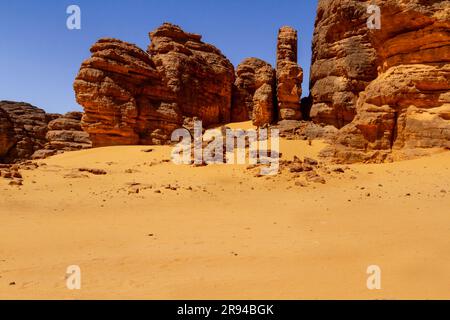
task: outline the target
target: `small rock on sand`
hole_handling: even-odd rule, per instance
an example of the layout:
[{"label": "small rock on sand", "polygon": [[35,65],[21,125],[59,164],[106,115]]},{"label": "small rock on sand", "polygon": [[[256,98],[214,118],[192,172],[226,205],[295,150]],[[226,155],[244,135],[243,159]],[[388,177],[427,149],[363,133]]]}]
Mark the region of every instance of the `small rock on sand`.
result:
[{"label": "small rock on sand", "polygon": [[79,168],[78,170],[81,172],[86,172],[96,175],[105,175],[108,173],[105,170],[101,169],[84,168]]},{"label": "small rock on sand", "polygon": [[23,185],[22,180],[13,180],[9,182],[9,185],[14,186],[21,186]]}]

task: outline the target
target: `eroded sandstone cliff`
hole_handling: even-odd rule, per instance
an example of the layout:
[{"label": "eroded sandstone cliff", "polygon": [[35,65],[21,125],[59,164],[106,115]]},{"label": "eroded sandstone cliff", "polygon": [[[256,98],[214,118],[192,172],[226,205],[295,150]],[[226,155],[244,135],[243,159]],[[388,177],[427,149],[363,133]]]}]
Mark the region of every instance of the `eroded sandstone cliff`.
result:
[{"label": "eroded sandstone cliff", "polygon": [[234,67],[226,57],[213,45],[202,42],[200,35],[185,32],[180,27],[165,22],[161,27],[150,33],[151,43],[146,52],[132,44],[114,39],[101,39],[91,48],[92,56],[84,62],[74,83],[74,87],[78,103],[83,106],[85,113],[82,120],[82,127],[90,136],[94,146],[129,144],[162,144],[170,142],[170,136],[173,130],[189,122],[194,118],[200,119],[205,127],[236,121],[252,120],[255,125],[260,126],[271,124],[278,118],[282,119],[297,120],[301,118],[300,103],[303,72],[297,63],[297,31],[289,27],[280,28],[277,50],[277,72],[265,61],[254,58],[244,60],[238,67],[235,74]]},{"label": "eroded sandstone cliff", "polygon": [[[450,2],[442,0],[402,0],[357,1],[353,0],[321,0],[319,4],[314,41],[313,61],[311,77],[313,105],[311,115],[316,122],[332,124],[342,128],[336,138],[336,144],[324,154],[342,162],[379,162],[387,160],[407,158],[426,153],[434,149],[450,149]],[[368,18],[367,7],[375,2],[381,9],[381,29],[369,29],[366,24]]]}]

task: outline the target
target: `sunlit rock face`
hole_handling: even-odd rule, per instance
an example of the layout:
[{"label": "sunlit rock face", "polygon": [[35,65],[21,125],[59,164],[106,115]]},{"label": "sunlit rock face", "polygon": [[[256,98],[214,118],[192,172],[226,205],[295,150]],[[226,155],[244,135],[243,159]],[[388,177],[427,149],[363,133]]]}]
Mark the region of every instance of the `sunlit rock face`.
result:
[{"label": "sunlit rock face", "polygon": [[277,53],[277,63],[276,70],[277,86],[278,116],[280,120],[298,120],[302,119],[300,104],[302,93],[303,69],[297,64],[298,54],[298,38],[297,31],[291,27],[285,26],[280,29],[278,34]]},{"label": "sunlit rock face", "polygon": [[230,121],[231,100],[234,77],[234,68],[218,49],[201,41],[201,35],[187,33],[177,26],[167,23],[150,33],[151,44],[146,52],[132,44],[114,39],[101,39],[91,48],[92,56],[83,63],[74,84],[77,100],[84,108],[85,113],[82,123],[83,129],[89,133],[94,146],[138,144],[163,144],[169,142],[171,132],[182,125],[185,118],[194,117],[200,118],[206,126]]},{"label": "sunlit rock face", "polygon": [[450,149],[450,1],[394,0],[375,1],[381,11],[381,29],[371,29],[366,25],[370,15],[366,10],[373,1],[335,0],[324,0],[319,3],[313,47],[313,62],[311,70],[312,119],[316,122],[330,124],[342,128],[336,138],[336,144],[324,154],[342,162],[378,162],[387,160],[408,158],[434,150]]},{"label": "sunlit rock face", "polygon": [[274,104],[275,86],[275,71],[270,64],[262,60],[255,58],[248,58],[241,62],[236,69],[236,75],[235,86],[233,92],[233,98],[231,120],[234,122],[240,122],[250,120],[257,126],[263,126],[274,122],[274,114],[275,108]]}]

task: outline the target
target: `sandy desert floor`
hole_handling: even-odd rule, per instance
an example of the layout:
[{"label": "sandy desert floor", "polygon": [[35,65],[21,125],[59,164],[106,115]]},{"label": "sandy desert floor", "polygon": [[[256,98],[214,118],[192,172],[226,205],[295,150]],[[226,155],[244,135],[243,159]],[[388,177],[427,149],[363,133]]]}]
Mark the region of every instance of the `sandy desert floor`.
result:
[{"label": "sandy desert floor", "polygon": [[[304,179],[285,172],[273,177],[255,177],[255,170],[247,170],[246,166],[216,165],[203,167],[177,166],[167,161],[170,157],[171,147],[126,146],[94,149],[63,154],[38,162],[42,165],[35,170],[23,171],[24,185],[20,187],[8,185],[8,180],[0,179],[0,299],[228,299],[363,299],[450,298],[450,153],[444,153],[422,159],[378,165],[351,165],[343,173],[325,174],[326,184],[309,183],[302,187],[294,182]],[[306,141],[282,141],[281,148],[284,160],[297,155],[315,157],[324,144],[316,140],[310,147]],[[66,285],[66,267],[79,264],[82,274],[82,290],[67,290]],[[382,271],[382,290],[368,290],[366,269],[369,265],[379,265]],[[102,175],[80,172],[79,168],[103,169],[108,174]]]}]

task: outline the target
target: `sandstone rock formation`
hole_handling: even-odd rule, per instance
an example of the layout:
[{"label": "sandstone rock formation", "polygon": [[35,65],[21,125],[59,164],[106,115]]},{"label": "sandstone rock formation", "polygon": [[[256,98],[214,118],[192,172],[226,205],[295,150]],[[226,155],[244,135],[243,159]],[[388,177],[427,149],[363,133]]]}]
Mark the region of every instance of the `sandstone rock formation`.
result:
[{"label": "sandstone rock formation", "polygon": [[381,7],[381,30],[369,30],[365,24],[368,18],[367,7],[373,1],[335,0],[322,0],[319,4],[316,26],[312,72],[311,78],[313,103],[311,114],[316,121],[342,126],[349,122],[356,112],[356,117],[338,133],[335,146],[323,153],[341,162],[378,162],[387,160],[408,158],[435,149],[450,149],[450,10],[449,1],[439,0],[428,1],[414,0],[399,1],[395,0],[375,1]]},{"label": "sandstone rock formation", "polygon": [[[82,120],[82,127],[89,134],[94,146],[137,144],[158,139],[160,132],[166,128],[176,128],[181,121],[180,113],[177,108],[174,95],[163,83],[161,77],[147,53],[133,45],[116,39],[101,39],[91,47],[92,56],[83,63],[74,84],[77,102],[83,106],[85,113]],[[162,139],[168,139],[165,135]]]},{"label": "sandstone rock formation", "polygon": [[297,31],[290,27],[283,27],[279,30],[277,48],[277,70],[276,74],[277,82],[277,94],[279,117],[280,120],[300,120],[302,116],[300,108],[300,103],[302,92],[303,70],[297,65],[297,54],[298,40]]},{"label": "sandstone rock formation", "polygon": [[351,122],[356,114],[356,104],[359,94],[371,81],[377,77],[377,53],[375,48],[371,45],[370,34],[366,24],[368,18],[366,1],[350,0],[320,0],[318,5],[313,42],[313,52],[310,81],[313,104],[310,115],[315,122],[334,125],[339,128]]},{"label": "sandstone rock formation", "polygon": [[77,150],[92,147],[88,134],[81,130],[80,120],[82,114],[78,112],[67,113],[64,117],[58,114],[51,114],[45,113],[45,111],[30,104],[21,102],[0,101],[0,163],[7,163],[30,159],[42,158],[59,152]]},{"label": "sandstone rock formation", "polygon": [[70,112],[48,123],[48,130],[46,137],[47,142],[45,146],[45,149],[41,150],[34,154],[35,158],[53,154],[54,153],[58,153],[64,151],[71,151],[83,149],[87,149],[92,147],[92,142],[90,141],[89,134],[83,131],[81,127],[82,112]]},{"label": "sandstone rock formation", "polygon": [[15,142],[14,132],[14,128],[12,123],[7,113],[0,108],[0,159],[6,155],[14,144]]},{"label": "sandstone rock formation", "polygon": [[274,119],[274,112],[275,108],[274,104],[275,88],[275,72],[271,65],[257,58],[249,58],[240,63],[236,71],[236,79],[233,92],[233,101],[231,111],[231,120],[234,122],[241,122],[251,119],[254,125],[261,126],[271,123]]},{"label": "sandstone rock formation", "polygon": [[6,101],[0,101],[0,108],[6,113],[10,120],[13,128],[13,136],[10,132],[9,141],[9,149],[3,157],[3,161],[9,161],[19,159],[27,159],[31,157],[35,151],[43,148],[46,142],[45,136],[47,132],[47,124],[54,116],[46,114],[44,110],[38,108],[26,103]]},{"label": "sandstone rock formation", "polygon": [[230,121],[231,93],[234,80],[234,68],[230,61],[215,47],[201,41],[201,35],[184,32],[180,27],[166,23],[150,34],[151,44],[148,49],[151,58],[166,84],[176,97],[176,101],[181,112],[184,117],[197,117],[201,118],[205,127],[214,124],[226,123]]},{"label": "sandstone rock formation", "polygon": [[147,53],[134,45],[115,39],[101,39],[91,48],[92,56],[83,63],[74,84],[77,100],[84,108],[85,114],[82,121],[83,129],[89,133],[94,146],[129,144],[160,144],[167,143],[173,130],[180,127],[186,117],[200,117],[206,126],[230,121],[231,93],[234,77],[234,67],[214,46],[201,42],[201,36],[184,32],[179,27],[166,23],[149,35],[152,41]]}]

